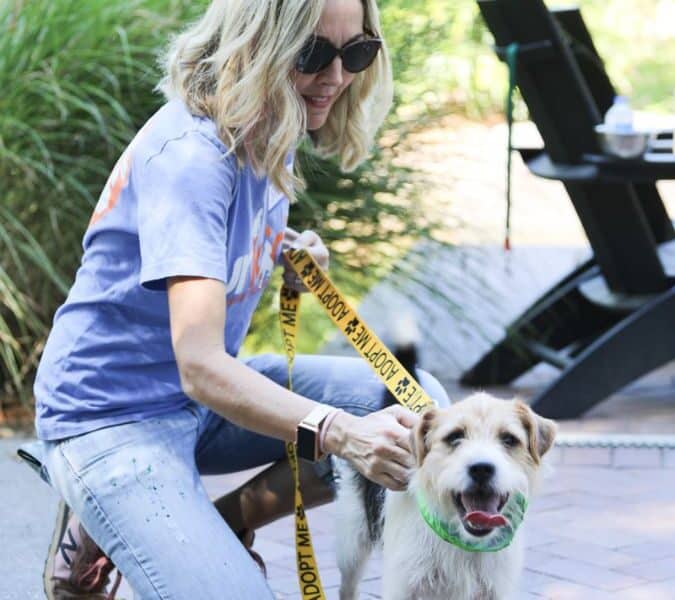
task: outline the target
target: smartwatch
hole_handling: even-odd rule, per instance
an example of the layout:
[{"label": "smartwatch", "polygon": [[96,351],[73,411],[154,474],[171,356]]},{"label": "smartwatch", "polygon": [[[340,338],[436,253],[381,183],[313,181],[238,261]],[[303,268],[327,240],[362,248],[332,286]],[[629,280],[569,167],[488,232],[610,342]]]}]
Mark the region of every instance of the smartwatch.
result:
[{"label": "smartwatch", "polygon": [[298,457],[308,461],[315,462],[321,459],[324,455],[321,451],[319,442],[321,426],[327,416],[336,410],[335,407],[321,404],[316,407],[307,415],[302,420],[298,425],[296,431],[296,449]]}]

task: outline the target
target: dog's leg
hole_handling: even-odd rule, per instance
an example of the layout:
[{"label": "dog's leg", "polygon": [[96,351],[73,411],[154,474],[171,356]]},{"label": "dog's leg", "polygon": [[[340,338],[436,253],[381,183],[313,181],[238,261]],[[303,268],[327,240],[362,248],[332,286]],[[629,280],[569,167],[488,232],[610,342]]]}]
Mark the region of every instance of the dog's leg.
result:
[{"label": "dog's leg", "polygon": [[394,497],[389,496],[386,508],[386,518],[383,539],[383,557],[382,588],[384,600],[419,600],[423,597],[418,588],[419,574],[429,567],[425,549],[420,545],[419,536],[415,526],[414,520],[410,518],[410,511],[412,507],[405,496],[398,494]]},{"label": "dog's leg", "polygon": [[[372,498],[365,490],[370,486],[363,477],[342,463],[340,470],[341,474],[340,487],[337,498],[337,562],[341,575],[340,600],[356,600],[358,596],[358,586],[361,580],[365,566],[375,544],[378,540],[377,533],[378,527],[374,527],[372,522]],[[382,511],[377,511],[379,516]]]},{"label": "dog's leg", "polygon": [[340,596],[340,600],[357,600],[358,596],[358,587],[361,580],[366,563],[372,551],[372,545],[367,538],[367,536],[354,537],[347,541],[347,535],[351,535],[355,532],[351,529],[349,534],[342,534],[338,542],[337,557],[338,566],[341,574]]},{"label": "dog's leg", "polygon": [[392,573],[385,564],[383,575],[383,600],[421,600],[420,596],[411,590],[408,579],[405,575],[407,573],[406,569],[399,573]]}]

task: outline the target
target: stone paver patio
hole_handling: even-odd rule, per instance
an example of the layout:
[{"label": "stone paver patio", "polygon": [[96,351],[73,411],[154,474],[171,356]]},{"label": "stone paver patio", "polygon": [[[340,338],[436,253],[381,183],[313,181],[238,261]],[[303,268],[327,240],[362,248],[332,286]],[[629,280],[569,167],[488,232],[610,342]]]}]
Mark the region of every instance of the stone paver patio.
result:
[{"label": "stone paver patio", "polygon": [[[616,598],[622,600],[672,600],[675,596],[675,448],[583,448],[558,446],[552,450],[549,461],[553,470],[543,484],[541,492],[532,504],[523,528],[526,539],[526,565],[517,599],[544,598],[552,600],[587,600]],[[20,440],[0,440],[0,486],[3,492],[0,502],[0,597],[4,600],[24,600],[42,597],[40,575],[55,513],[57,496],[12,456]],[[271,588],[282,599],[299,599],[294,563],[293,524],[289,517],[259,530],[255,547],[266,560]],[[332,507],[328,505],[310,511],[310,520],[323,582],[330,600],[337,598],[339,579],[333,552],[335,536]],[[252,471],[232,475],[208,477],[203,481],[211,496],[216,497],[252,475]],[[367,570],[361,593],[362,598],[380,598],[380,559],[374,555]],[[131,599],[132,593],[123,584],[121,597]],[[608,430],[612,424],[605,419],[598,418]],[[669,423],[675,432],[675,418],[670,414]],[[574,423],[566,422],[563,429],[569,429]],[[642,399],[648,407],[653,401]]]},{"label": "stone paver patio", "polygon": [[[531,506],[523,532],[527,540],[526,565],[517,599],[544,598],[555,600],[589,600],[614,598],[624,600],[673,600],[675,594],[675,449],[665,453],[651,450],[627,453],[611,467],[605,465],[604,451],[575,449],[556,453],[554,475],[546,481],[541,493]],[[293,525],[290,517],[259,530],[256,547],[267,560],[271,586],[281,599],[300,599],[294,567]],[[323,582],[329,598],[338,598],[339,575],[332,550],[335,535],[330,505],[310,511],[310,520]],[[373,556],[360,592],[362,598],[380,598],[380,559]],[[214,494],[236,482],[234,477],[212,478],[207,484]]]}]

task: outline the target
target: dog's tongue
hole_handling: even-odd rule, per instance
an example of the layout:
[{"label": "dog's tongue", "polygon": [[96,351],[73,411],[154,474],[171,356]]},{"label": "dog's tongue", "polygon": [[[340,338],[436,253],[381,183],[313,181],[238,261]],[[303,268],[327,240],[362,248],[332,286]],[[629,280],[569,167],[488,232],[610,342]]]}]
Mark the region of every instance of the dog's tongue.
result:
[{"label": "dog's tongue", "polygon": [[479,528],[494,528],[504,526],[508,523],[505,517],[499,513],[493,514],[482,511],[473,511],[465,515],[465,520],[469,522],[472,525]]},{"label": "dog's tongue", "polygon": [[462,500],[467,512],[464,519],[473,526],[481,529],[494,528],[504,526],[508,524],[506,518],[498,512],[499,504],[499,498],[495,496],[480,499],[462,494]]}]

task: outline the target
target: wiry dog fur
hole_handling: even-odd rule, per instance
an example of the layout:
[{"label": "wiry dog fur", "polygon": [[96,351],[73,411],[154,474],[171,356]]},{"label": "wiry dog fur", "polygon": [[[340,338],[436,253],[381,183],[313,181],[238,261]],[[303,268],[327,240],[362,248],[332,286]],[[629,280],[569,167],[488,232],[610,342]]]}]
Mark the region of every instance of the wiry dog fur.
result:
[{"label": "wiry dog fur", "polygon": [[[457,522],[467,510],[501,510],[509,495],[519,490],[529,500],[536,486],[541,458],[552,445],[556,428],[553,422],[538,416],[523,402],[500,400],[485,393],[477,393],[445,409],[432,408],[426,411],[411,436],[417,466],[406,492],[387,491],[369,482],[345,463],[340,463],[341,483],[338,498],[338,564],[342,576],[340,600],[356,600],[358,586],[369,554],[375,545],[383,542],[383,591],[385,600],[499,600],[512,597],[522,565],[522,535],[517,533],[511,545],[498,552],[467,552],[443,540],[422,520],[415,497],[418,490],[422,492],[430,508],[446,522]],[[493,535],[498,531],[472,529],[471,524],[462,521],[461,535],[468,541]]]}]

